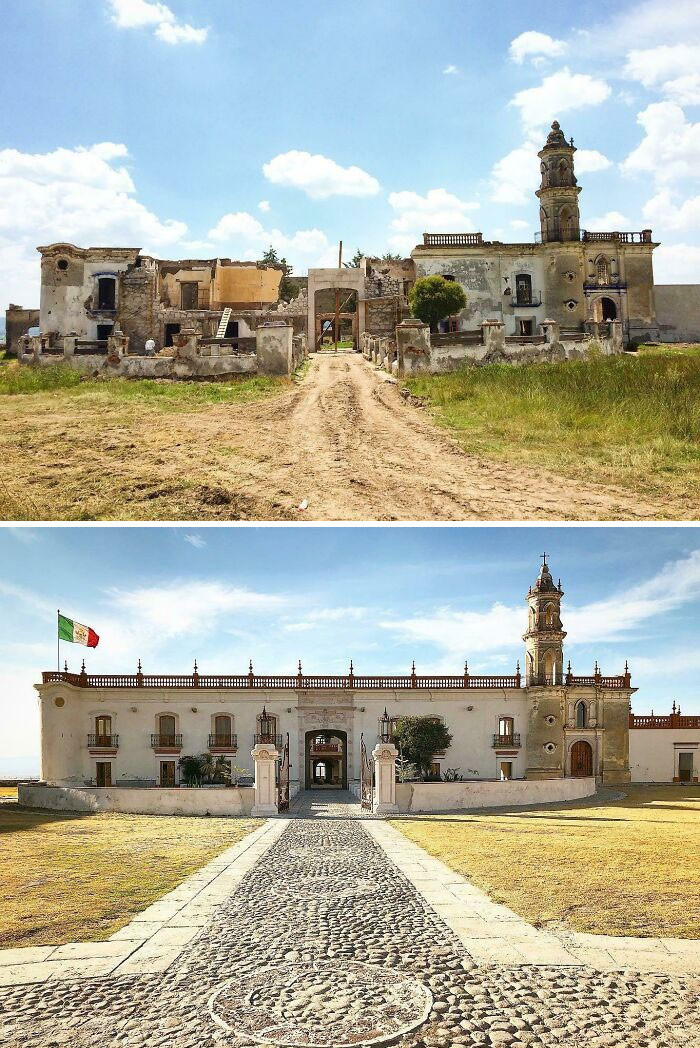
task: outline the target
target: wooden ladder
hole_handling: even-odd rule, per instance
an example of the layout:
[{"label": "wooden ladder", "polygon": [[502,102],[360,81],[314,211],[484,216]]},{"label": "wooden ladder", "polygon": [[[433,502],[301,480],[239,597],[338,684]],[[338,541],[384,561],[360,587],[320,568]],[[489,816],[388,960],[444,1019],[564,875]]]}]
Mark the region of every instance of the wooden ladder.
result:
[{"label": "wooden ladder", "polygon": [[232,310],[230,307],[226,307],[223,312],[219,325],[216,336],[217,339],[224,339],[228,325],[232,314]]}]

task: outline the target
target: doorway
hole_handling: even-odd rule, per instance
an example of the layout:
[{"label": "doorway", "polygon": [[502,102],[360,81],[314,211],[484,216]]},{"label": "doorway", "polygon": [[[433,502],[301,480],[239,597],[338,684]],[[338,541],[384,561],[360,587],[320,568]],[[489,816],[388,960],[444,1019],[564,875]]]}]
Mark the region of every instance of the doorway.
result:
[{"label": "doorway", "polygon": [[306,732],[305,741],[305,789],[347,789],[347,733],[336,729],[321,729]]},{"label": "doorway", "polygon": [[592,747],[587,741],[579,740],[573,746],[571,750],[571,777],[589,777],[593,775],[593,758]]},{"label": "doorway", "polygon": [[693,780],[693,752],[680,752],[678,755],[678,781],[689,783]]},{"label": "doorway", "polygon": [[180,333],[180,324],[175,323],[165,324],[164,335],[164,347],[173,347],[173,335]]},{"label": "doorway", "polygon": [[608,297],[603,297],[595,301],[593,309],[593,317],[595,322],[606,322],[616,320],[618,316],[617,306],[614,300]]}]

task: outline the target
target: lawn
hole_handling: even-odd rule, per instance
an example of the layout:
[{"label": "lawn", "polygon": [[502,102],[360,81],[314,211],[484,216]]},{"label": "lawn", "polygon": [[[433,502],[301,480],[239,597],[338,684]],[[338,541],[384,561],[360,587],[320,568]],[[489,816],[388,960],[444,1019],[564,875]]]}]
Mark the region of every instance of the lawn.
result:
[{"label": "lawn", "polygon": [[537,926],[551,925],[582,932],[632,936],[671,936],[700,939],[700,786],[626,787],[623,799],[577,806],[489,813],[411,817],[392,821],[392,825],[503,904]]},{"label": "lawn", "polygon": [[0,804],[0,948],[54,944],[105,939],[196,870],[261,824],[260,820],[246,819],[163,817],[110,814],[82,815],[20,810],[10,803]]},{"label": "lawn", "polygon": [[693,509],[700,509],[700,346],[641,347],[638,353],[590,360],[525,366],[499,365],[468,367],[446,375],[416,377],[405,382],[413,394],[425,399],[440,423],[451,429],[469,450],[506,460],[539,465],[590,482],[622,484],[640,493],[672,498],[688,504],[683,517],[694,517]]}]

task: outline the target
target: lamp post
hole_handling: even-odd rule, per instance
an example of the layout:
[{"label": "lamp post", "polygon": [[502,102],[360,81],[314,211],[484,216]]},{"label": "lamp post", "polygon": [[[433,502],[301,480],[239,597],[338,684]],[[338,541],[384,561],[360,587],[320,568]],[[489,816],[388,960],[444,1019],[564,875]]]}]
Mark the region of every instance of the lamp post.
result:
[{"label": "lamp post", "polygon": [[380,736],[382,744],[391,742],[392,734],[391,730],[392,722],[385,706],[384,712],[380,720]]},{"label": "lamp post", "polygon": [[264,705],[260,720],[260,743],[275,743],[274,734],[274,718],[269,715],[266,710]]}]

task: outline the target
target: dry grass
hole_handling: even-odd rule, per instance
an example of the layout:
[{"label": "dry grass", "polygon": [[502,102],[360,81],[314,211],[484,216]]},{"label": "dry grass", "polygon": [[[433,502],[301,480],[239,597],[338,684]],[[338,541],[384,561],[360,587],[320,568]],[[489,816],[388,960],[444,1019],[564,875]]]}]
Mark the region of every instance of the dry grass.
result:
[{"label": "dry grass", "polygon": [[228,421],[262,402],[292,389],[295,380],[257,376],[218,382],[179,382],[81,378],[73,368],[59,364],[35,369],[10,363],[0,375],[0,520],[212,520],[285,519],[285,510],[267,501],[264,486],[253,494],[237,489],[235,463],[236,448],[220,436]]},{"label": "dry grass", "polygon": [[0,948],[105,939],[211,859],[260,825],[260,820],[248,819],[163,817],[105,814],[82,816],[70,814],[20,810],[10,803],[0,804]]},{"label": "dry grass", "polygon": [[578,931],[610,935],[700,937],[700,787],[628,787],[622,800],[587,805],[523,811],[402,818],[391,823],[415,842],[535,925],[553,925]]},{"label": "dry grass", "polygon": [[412,392],[428,401],[438,422],[451,429],[468,450],[511,462],[541,466],[591,483],[620,484],[641,494],[688,500],[688,518],[700,507],[700,346],[641,347],[639,353],[554,364],[537,364],[528,366],[496,365],[468,367],[446,375],[416,377],[407,383]]}]

